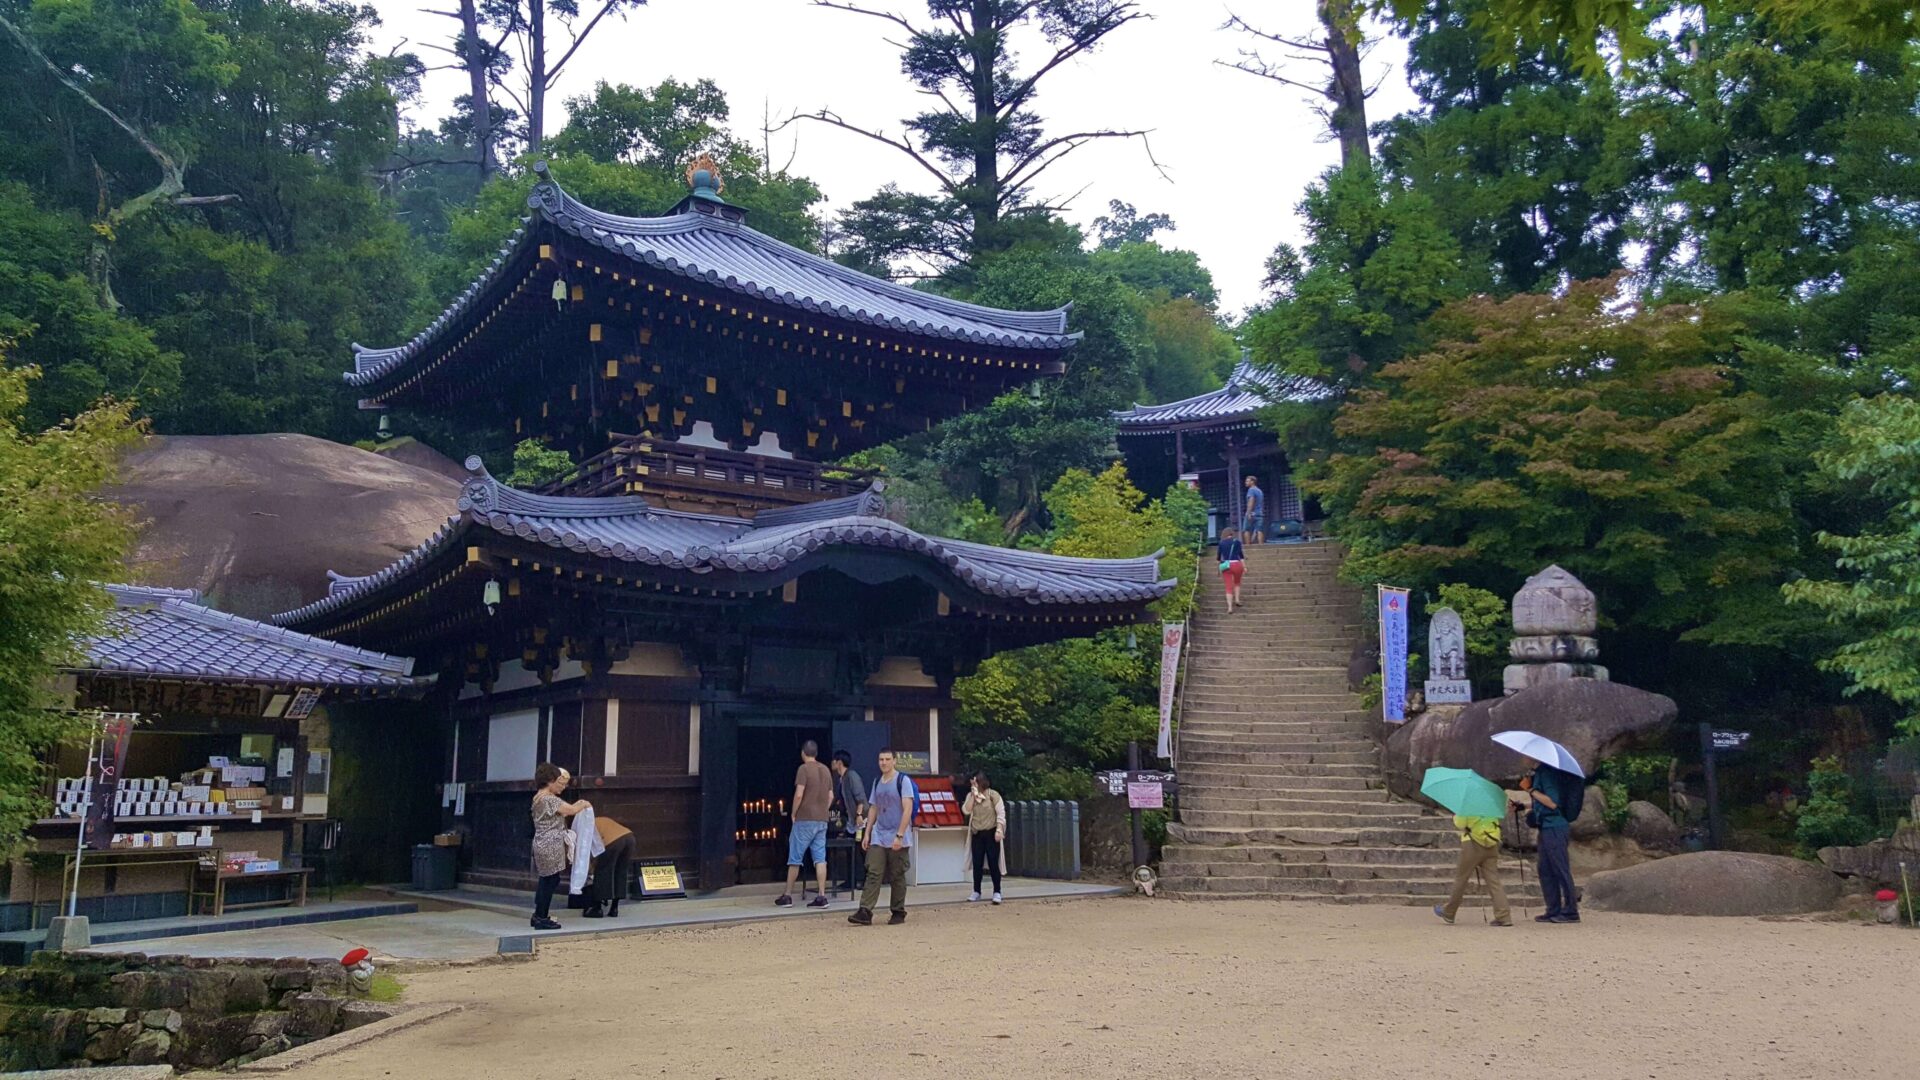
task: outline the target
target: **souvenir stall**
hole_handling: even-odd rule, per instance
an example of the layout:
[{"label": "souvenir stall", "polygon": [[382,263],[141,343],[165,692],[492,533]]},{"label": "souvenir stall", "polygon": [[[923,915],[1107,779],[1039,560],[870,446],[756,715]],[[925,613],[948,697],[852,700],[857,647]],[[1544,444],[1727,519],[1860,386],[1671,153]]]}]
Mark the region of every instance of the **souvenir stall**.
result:
[{"label": "souvenir stall", "polygon": [[304,903],[310,867],[304,866],[303,827],[323,821],[329,753],[312,751],[304,731],[327,698],[417,694],[431,681],[411,676],[411,661],[297,634],[210,609],[192,591],[108,585],[115,604],[106,634],[88,644],[88,664],[70,672],[71,707],[102,718],[92,740],[59,748],[47,761],[47,789],[53,813],[29,826],[27,845],[12,864],[6,920],[10,929],[38,929],[72,902],[76,913],[102,923]]}]

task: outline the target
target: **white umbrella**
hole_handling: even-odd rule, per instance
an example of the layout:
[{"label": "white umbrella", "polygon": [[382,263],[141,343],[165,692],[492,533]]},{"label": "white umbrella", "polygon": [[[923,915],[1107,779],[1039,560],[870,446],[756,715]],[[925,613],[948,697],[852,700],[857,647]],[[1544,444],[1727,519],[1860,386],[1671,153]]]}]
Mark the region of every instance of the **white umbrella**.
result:
[{"label": "white umbrella", "polygon": [[1577,759],[1567,748],[1552,740],[1532,732],[1514,730],[1492,734],[1491,740],[1532,759],[1584,778],[1586,774]]}]

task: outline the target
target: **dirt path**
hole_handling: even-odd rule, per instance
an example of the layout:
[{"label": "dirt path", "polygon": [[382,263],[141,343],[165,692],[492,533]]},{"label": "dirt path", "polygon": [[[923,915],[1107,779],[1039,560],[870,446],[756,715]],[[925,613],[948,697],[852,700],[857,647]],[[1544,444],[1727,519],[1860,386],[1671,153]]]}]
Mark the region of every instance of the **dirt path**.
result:
[{"label": "dirt path", "polygon": [[1580,1076],[1582,1080],[1913,1077],[1920,1057],[1920,934],[1883,928],[1759,920],[1594,916],[1578,927],[1486,928],[1472,909],[1450,928],[1422,909],[1161,901],[1131,898],[923,909],[904,927],[852,928],[837,918],[669,932],[546,947],[534,963],[425,973],[409,979],[409,1000],[465,1002],[467,1011],[288,1074],[303,1078],[668,1078],[921,1077],[1399,1077]]}]

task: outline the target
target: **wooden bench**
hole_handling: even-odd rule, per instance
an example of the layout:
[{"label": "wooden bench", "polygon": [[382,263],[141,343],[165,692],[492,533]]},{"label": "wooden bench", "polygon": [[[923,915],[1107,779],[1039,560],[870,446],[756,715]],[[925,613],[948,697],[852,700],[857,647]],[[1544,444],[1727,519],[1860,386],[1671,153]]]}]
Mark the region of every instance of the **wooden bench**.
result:
[{"label": "wooden bench", "polygon": [[[268,871],[247,872],[222,870],[215,872],[206,867],[197,878],[192,900],[196,908],[201,899],[210,901],[210,914],[218,916],[228,911],[281,906],[305,907],[307,901],[309,879],[313,872],[313,868],[290,868]],[[281,880],[287,883],[286,895],[281,898],[230,904],[226,900],[226,886],[233,881],[264,881]]]}]

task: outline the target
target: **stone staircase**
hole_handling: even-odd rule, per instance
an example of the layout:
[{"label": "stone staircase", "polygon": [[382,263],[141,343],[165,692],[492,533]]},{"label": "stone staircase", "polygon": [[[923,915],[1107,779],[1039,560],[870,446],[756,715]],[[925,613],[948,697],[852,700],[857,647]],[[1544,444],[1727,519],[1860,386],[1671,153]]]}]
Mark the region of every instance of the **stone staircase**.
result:
[{"label": "stone staircase", "polygon": [[[1162,865],[1162,888],[1172,895],[1195,899],[1251,898],[1429,905],[1446,899],[1459,847],[1449,819],[1386,792],[1373,733],[1375,718],[1347,688],[1347,666],[1353,646],[1378,633],[1359,592],[1334,580],[1342,550],[1330,542],[1264,546],[1250,551],[1243,609],[1228,617],[1217,576],[1207,573],[1192,622],[1177,756],[1180,819],[1170,827]],[[1521,862],[1509,855],[1502,877],[1515,904],[1540,902],[1530,873],[1521,889]],[[1484,892],[1469,891],[1468,903],[1487,903]]]}]

